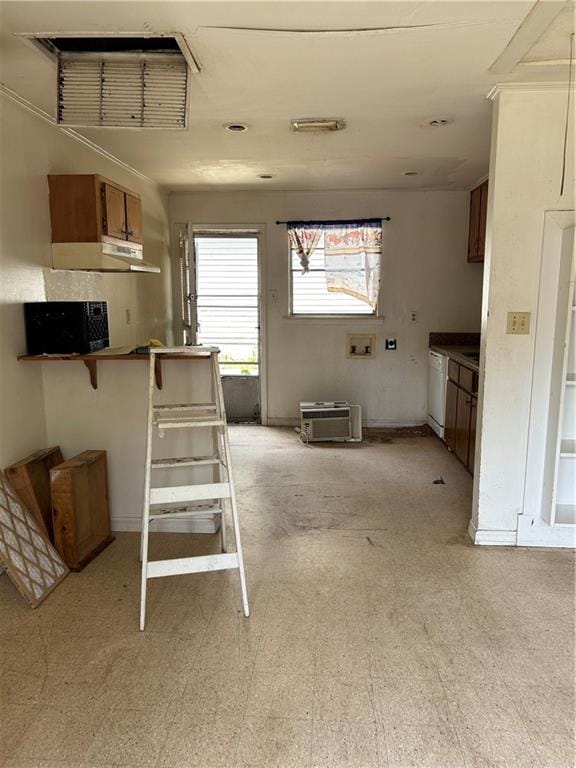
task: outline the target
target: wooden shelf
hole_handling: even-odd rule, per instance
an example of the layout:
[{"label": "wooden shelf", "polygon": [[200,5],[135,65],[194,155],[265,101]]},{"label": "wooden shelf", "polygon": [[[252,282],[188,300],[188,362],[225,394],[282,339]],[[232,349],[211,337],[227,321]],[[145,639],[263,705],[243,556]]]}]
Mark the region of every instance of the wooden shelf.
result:
[{"label": "wooden shelf", "polygon": [[[75,354],[65,355],[20,355],[17,359],[24,362],[44,362],[79,361],[83,363],[88,370],[92,389],[98,389],[98,362],[104,361],[141,362],[148,362],[150,357],[149,353],[139,354],[134,353],[125,355],[101,353],[97,354],[79,355]],[[206,358],[200,355],[196,357],[190,355],[172,354],[166,354],[155,357],[155,378],[157,389],[163,389],[161,360],[205,360]]]}]

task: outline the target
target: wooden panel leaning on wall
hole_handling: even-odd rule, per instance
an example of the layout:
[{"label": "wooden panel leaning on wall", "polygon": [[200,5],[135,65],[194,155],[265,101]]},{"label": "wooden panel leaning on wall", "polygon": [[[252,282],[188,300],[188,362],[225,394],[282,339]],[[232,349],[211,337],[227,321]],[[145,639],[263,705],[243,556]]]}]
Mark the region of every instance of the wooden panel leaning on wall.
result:
[{"label": "wooden panel leaning on wall", "polygon": [[71,570],[80,571],[95,557],[114,540],[110,530],[106,457],[106,451],[93,450],[84,452],[50,471],[55,543],[56,547]]},{"label": "wooden panel leaning on wall", "polygon": [[12,465],[5,470],[7,478],[25,506],[33,515],[39,527],[54,544],[50,479],[50,470],[64,461],[59,446],[37,451],[24,459]]}]

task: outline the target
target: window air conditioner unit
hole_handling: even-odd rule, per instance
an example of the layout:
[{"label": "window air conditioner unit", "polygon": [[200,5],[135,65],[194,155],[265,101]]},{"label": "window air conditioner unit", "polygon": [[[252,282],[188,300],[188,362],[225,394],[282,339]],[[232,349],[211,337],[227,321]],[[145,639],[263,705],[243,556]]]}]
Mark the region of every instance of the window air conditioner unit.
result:
[{"label": "window air conditioner unit", "polygon": [[300,434],[301,440],[306,443],[311,442],[329,441],[340,442],[358,442],[362,440],[361,417],[361,407],[357,405],[351,405],[346,401],[336,401],[326,402],[300,402],[301,423]]}]

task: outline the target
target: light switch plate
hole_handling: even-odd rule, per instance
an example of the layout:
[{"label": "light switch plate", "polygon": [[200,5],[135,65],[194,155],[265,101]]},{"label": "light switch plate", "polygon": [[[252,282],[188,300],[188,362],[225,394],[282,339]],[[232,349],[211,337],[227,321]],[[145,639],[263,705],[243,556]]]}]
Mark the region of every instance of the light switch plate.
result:
[{"label": "light switch plate", "polygon": [[531,312],[508,312],[507,317],[507,334],[530,334],[530,322]]}]

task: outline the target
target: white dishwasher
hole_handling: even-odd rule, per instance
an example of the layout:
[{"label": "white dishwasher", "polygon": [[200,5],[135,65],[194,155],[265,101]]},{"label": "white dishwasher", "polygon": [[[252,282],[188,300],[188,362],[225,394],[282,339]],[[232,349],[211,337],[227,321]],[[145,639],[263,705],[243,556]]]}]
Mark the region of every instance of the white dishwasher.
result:
[{"label": "white dishwasher", "polygon": [[428,385],[428,423],[440,438],[444,437],[446,397],[448,357],[437,352],[429,350],[428,365],[429,376]]}]

